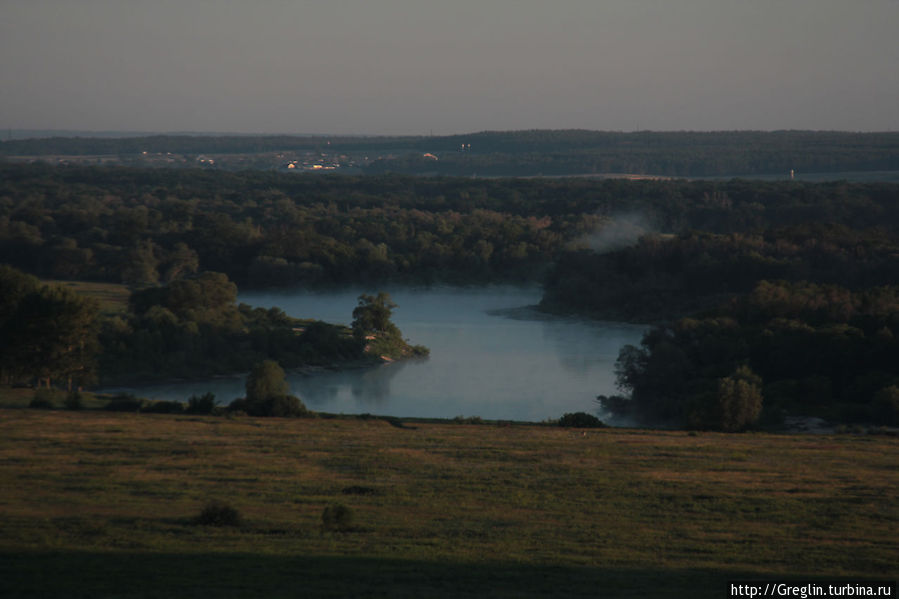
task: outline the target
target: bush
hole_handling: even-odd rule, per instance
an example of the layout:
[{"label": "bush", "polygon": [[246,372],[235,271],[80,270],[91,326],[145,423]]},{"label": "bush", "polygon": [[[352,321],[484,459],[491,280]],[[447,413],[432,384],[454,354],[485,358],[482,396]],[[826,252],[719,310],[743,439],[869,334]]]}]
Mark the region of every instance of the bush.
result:
[{"label": "bush", "polygon": [[322,531],[345,531],[349,530],[353,523],[354,517],[353,511],[348,507],[341,504],[333,504],[325,508],[322,514]]},{"label": "bush", "polygon": [[35,390],[33,397],[29,404],[29,408],[40,409],[54,409],[60,397],[60,392],[54,389],[46,388],[40,388]]},{"label": "bush", "polygon": [[176,401],[156,401],[152,402],[149,402],[141,408],[142,412],[152,413],[173,414],[183,413],[184,409],[184,404]]},{"label": "bush", "polygon": [[874,399],[874,409],[875,415],[879,423],[888,425],[899,424],[899,386],[893,385],[883,389],[877,393]]},{"label": "bush", "polygon": [[200,396],[191,396],[188,400],[186,411],[189,414],[211,414],[215,406],[215,394],[208,392]]},{"label": "bush", "polygon": [[561,427],[588,428],[599,428],[605,426],[603,422],[595,416],[582,412],[577,412],[575,413],[566,413],[559,419],[558,424]]},{"label": "bush", "polygon": [[67,396],[64,402],[64,407],[68,410],[80,410],[84,408],[82,395],[77,391],[70,391]]},{"label": "bush", "polygon": [[254,400],[243,398],[234,400],[229,406],[229,412],[242,411],[251,416],[264,417],[301,417],[310,415],[309,409],[295,396],[286,395]]},{"label": "bush", "polygon": [[287,396],[288,388],[284,371],[276,361],[267,360],[253,366],[246,380],[246,395],[247,399],[254,402],[271,398]]},{"label": "bush", "polygon": [[103,409],[108,411],[121,412],[138,412],[144,407],[145,401],[129,393],[120,393],[112,398]]},{"label": "bush", "polygon": [[228,504],[218,501],[210,501],[193,521],[198,525],[223,527],[226,526],[239,526],[242,519],[238,510]]},{"label": "bush", "polygon": [[458,416],[454,417],[453,422],[457,424],[484,424],[484,420],[479,416],[464,417],[462,414]]}]

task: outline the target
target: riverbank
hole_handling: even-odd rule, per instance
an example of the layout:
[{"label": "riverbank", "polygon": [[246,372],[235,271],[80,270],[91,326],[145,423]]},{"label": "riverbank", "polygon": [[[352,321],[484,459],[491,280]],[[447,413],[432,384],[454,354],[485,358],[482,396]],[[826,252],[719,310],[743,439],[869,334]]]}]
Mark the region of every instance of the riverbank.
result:
[{"label": "riverbank", "polygon": [[[695,434],[627,429],[574,430],[530,425],[491,426],[425,422],[399,427],[378,419],[265,419],[21,410],[4,410],[0,416],[0,521],[0,593],[10,596],[70,597],[74,588],[84,595],[130,597],[214,595],[218,597],[358,596],[374,593],[392,597],[608,596],[719,597],[726,579],[816,577],[896,578],[899,550],[894,540],[899,514],[899,477],[893,464],[899,440],[889,437],[842,435]],[[194,518],[212,500],[225,501],[242,516],[239,526],[200,526]],[[339,532],[322,531],[323,508],[336,503],[352,509],[353,524]]]}]

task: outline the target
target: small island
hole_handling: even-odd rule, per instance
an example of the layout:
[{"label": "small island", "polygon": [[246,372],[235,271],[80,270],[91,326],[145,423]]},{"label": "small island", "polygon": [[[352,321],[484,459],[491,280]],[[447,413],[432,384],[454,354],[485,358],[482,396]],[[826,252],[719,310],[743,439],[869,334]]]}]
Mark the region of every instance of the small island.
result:
[{"label": "small island", "polygon": [[397,306],[386,292],[380,292],[375,296],[363,294],[358,297],[358,305],[353,312],[352,330],[354,338],[362,344],[362,353],[366,358],[384,362],[390,362],[408,358],[429,356],[429,349],[421,345],[410,345],[396,325],[390,319],[393,311]]}]

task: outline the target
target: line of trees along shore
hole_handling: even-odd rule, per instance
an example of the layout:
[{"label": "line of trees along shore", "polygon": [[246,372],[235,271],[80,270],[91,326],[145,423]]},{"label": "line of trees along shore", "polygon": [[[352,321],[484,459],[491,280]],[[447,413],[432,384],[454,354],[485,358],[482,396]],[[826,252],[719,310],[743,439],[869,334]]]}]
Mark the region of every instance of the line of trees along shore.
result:
[{"label": "line of trees along shore", "polygon": [[[109,372],[135,372],[182,367],[193,372],[236,368],[235,355],[292,360],[349,351],[352,334],[310,325],[302,336],[282,332],[300,327],[283,315],[234,305],[235,283],[244,286],[351,283],[543,281],[545,310],[656,324],[638,348],[625,348],[619,360],[619,381],[626,397],[602,398],[604,407],[646,422],[735,430],[797,414],[817,415],[845,422],[897,423],[899,303],[895,302],[899,255],[899,185],[849,182],[643,181],[560,179],[483,179],[295,176],[270,173],[0,165],[0,249],[3,261],[23,271],[47,277],[126,282],[136,289],[129,318],[108,321],[98,339],[114,362]],[[640,223],[623,240],[603,238],[621,220]],[[141,337],[135,351],[120,340]],[[216,354],[224,347],[239,348],[233,355]],[[317,337],[316,346],[293,345]]]},{"label": "line of trees along shore", "polygon": [[394,281],[479,283],[501,281],[541,281],[547,268],[577,241],[602,228],[613,216],[638,213],[651,229],[675,233],[699,230],[715,233],[754,232],[813,223],[840,223],[855,230],[884,229],[892,236],[899,218],[895,184],[721,182],[521,179],[481,180],[444,178],[295,176],[260,172],[231,173],[181,170],[0,165],[0,252],[4,262],[41,277],[119,282],[137,286],[168,282],[203,271],[222,272],[242,287]]},{"label": "line of trees along shore", "polygon": [[376,363],[385,358],[394,359],[428,355],[427,348],[409,345],[390,319],[394,305],[387,294],[362,295],[351,327],[309,319],[292,318],[278,308],[262,309],[236,303],[237,288],[224,274],[208,272],[162,286],[148,287],[131,293],[128,310],[122,314],[103,314],[97,301],[80,296],[61,285],[42,284],[37,278],[0,264],[0,378],[6,383],[36,381],[39,387],[64,386],[70,391],[99,382],[109,384],[179,378],[194,378],[248,371],[255,365],[268,360],[287,368]]}]

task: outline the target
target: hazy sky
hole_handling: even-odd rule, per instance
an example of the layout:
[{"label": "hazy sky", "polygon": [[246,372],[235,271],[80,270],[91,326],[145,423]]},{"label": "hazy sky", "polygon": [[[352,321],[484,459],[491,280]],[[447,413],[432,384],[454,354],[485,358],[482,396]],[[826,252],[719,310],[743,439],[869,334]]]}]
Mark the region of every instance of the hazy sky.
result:
[{"label": "hazy sky", "polygon": [[829,129],[850,130],[899,130],[899,0],[207,0],[0,0],[0,128],[291,133],[443,134],[495,129],[576,128],[611,130]]}]

